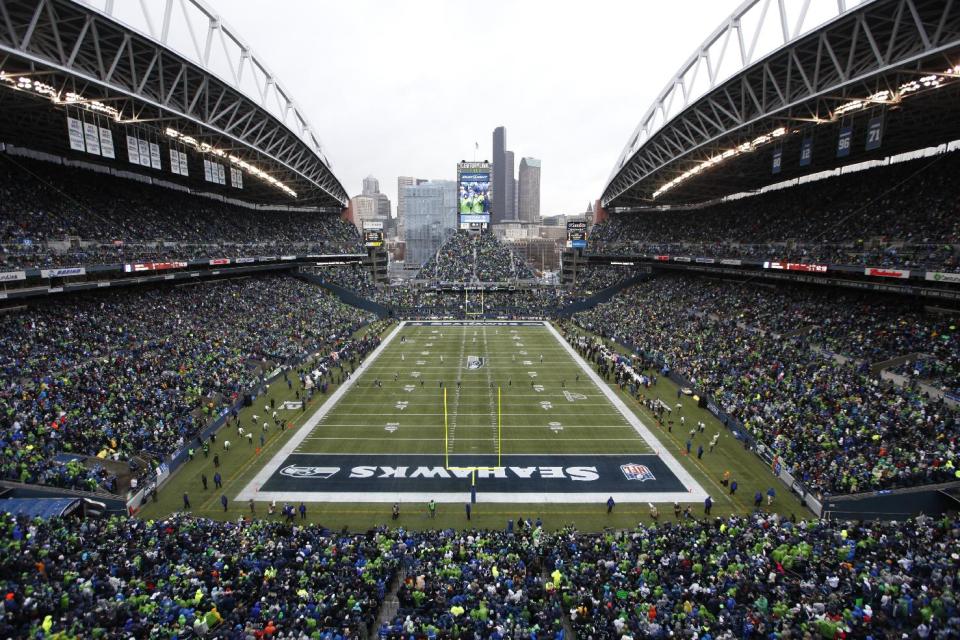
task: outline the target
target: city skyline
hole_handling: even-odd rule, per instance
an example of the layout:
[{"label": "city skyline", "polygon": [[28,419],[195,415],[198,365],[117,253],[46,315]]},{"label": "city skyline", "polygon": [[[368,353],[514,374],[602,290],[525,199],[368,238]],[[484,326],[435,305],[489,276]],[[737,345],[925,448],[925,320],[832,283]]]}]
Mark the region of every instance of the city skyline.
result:
[{"label": "city skyline", "polygon": [[[415,4],[373,0],[338,3],[328,0],[292,0],[272,6],[268,13],[257,0],[210,0],[274,70],[302,70],[280,76],[310,120],[335,173],[351,197],[368,173],[379,177],[382,190],[396,203],[398,175],[454,180],[457,161],[494,160],[489,137],[494,127],[504,124],[511,132],[508,148],[520,155],[535,155],[548,167],[541,186],[541,214],[578,213],[586,202],[599,198],[615,161],[644,112],[675,71],[734,8],[735,2],[685,1],[653,5],[603,0],[586,12],[578,2],[534,0],[522,3],[494,0],[485,3],[481,14],[469,4],[430,0]],[[482,14],[482,40],[504,44],[483,49],[485,90],[473,100],[463,98],[464,25],[475,25]],[[638,24],[684,25],[679,29],[641,29]],[[371,33],[394,34],[395,38],[370,38]]]}]

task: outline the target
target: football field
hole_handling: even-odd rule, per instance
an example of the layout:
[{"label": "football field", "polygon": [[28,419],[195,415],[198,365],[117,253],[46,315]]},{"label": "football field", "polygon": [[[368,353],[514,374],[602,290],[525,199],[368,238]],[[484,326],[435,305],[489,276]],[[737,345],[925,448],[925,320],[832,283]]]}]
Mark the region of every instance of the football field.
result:
[{"label": "football field", "polygon": [[618,502],[690,502],[703,500],[706,493],[639,419],[549,324],[537,321],[419,321],[400,323],[356,371],[263,466],[237,496],[237,500],[331,502],[402,502],[435,500],[439,502],[558,503],[602,502],[611,496]]}]

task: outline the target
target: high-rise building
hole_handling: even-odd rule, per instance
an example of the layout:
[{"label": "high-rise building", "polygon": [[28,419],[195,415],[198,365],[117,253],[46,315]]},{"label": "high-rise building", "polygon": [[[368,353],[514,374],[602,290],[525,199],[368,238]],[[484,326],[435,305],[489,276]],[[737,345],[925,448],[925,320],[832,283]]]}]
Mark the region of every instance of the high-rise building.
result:
[{"label": "high-rise building", "polygon": [[397,237],[402,239],[404,235],[405,203],[405,188],[425,183],[428,180],[405,176],[399,176],[397,180],[397,189],[398,198],[396,210],[397,214],[396,221]]},{"label": "high-rise building", "polygon": [[506,155],[506,134],[505,127],[499,126],[493,131],[493,154],[492,158],[493,168],[493,199],[491,215],[491,222],[495,224],[507,219],[510,208],[507,204],[508,189],[507,184],[507,178],[512,176],[512,167],[508,171]]},{"label": "high-rise building", "polygon": [[362,184],[362,195],[371,196],[379,193],[379,181],[371,175],[363,179]]},{"label": "high-rise building", "polygon": [[406,265],[421,265],[434,255],[442,243],[456,231],[457,221],[457,181],[437,180],[411,186],[402,187],[400,197],[404,203],[404,230],[405,252],[404,260]]},{"label": "high-rise building", "polygon": [[379,217],[386,219],[391,219],[391,202],[388,196],[383,193],[376,193],[377,201],[377,212]]},{"label": "high-rise building", "polygon": [[513,198],[512,207],[513,207],[514,217],[519,219],[519,188],[518,181],[515,177],[511,178]]},{"label": "high-rise building", "polygon": [[353,223],[362,231],[364,222],[376,220],[381,220],[378,214],[378,200],[376,196],[364,195],[358,195],[351,199],[351,207],[353,214]]},{"label": "high-rise building", "polygon": [[505,185],[506,191],[504,220],[513,220],[517,219],[517,209],[515,205],[516,195],[515,166],[515,159],[514,152],[507,150],[504,155]]},{"label": "high-rise building", "polygon": [[536,224],[540,221],[540,183],[541,163],[539,159],[524,157],[521,161],[519,171],[519,199],[518,206],[520,221]]}]

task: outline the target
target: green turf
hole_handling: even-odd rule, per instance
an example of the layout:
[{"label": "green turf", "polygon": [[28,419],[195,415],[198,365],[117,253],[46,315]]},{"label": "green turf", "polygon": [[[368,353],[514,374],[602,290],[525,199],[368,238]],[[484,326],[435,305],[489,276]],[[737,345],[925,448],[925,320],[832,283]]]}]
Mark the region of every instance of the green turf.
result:
[{"label": "green turf", "polygon": [[[339,440],[304,440],[310,451],[443,452],[443,407],[439,379],[448,387],[448,414],[457,411],[452,450],[496,455],[496,440],[491,422],[491,400],[487,389],[498,384],[502,390],[502,453],[624,452],[649,451],[645,444],[591,384],[574,363],[545,329],[520,327],[519,347],[506,327],[485,327],[487,348],[483,349],[484,331],[479,329],[437,328],[407,326],[408,344],[400,345],[399,336],[313,432],[317,436],[343,432]],[[809,512],[775,479],[765,464],[728,434],[715,418],[686,396],[680,400],[688,422],[706,421],[708,436],[719,429],[724,435],[716,449],[701,460],[684,455],[685,432],[661,426],[634,399],[615,388],[630,408],[634,410],[714,499],[713,515],[750,512],[754,490],[776,486],[778,497],[772,509],[785,515],[809,516]],[[158,503],[145,506],[140,515],[153,519],[181,509],[181,493],[189,491],[194,514],[231,519],[250,515],[249,505],[234,503],[232,499],[320,405],[324,397],[318,396],[306,412],[290,414],[291,428],[283,432],[271,431],[262,451],[236,441],[230,452],[220,451],[223,492],[231,499],[226,513],[219,503],[221,492],[212,489],[213,461],[200,456],[183,466],[160,490]],[[470,526],[502,528],[510,517],[542,517],[546,528],[553,530],[571,523],[583,530],[631,527],[650,516],[647,505],[618,505],[610,516],[602,504],[481,504],[474,505],[472,522],[467,523],[462,505],[439,505],[437,518],[428,519],[425,505],[403,504],[398,524],[415,529]],[[390,504],[309,503],[307,519],[334,528],[364,529],[379,524],[391,524]],[[281,379],[240,416],[245,425],[271,396],[279,404],[295,396]],[[646,394],[675,404],[677,386],[663,379]],[[718,483],[726,469],[741,485],[736,495],[731,497]],[[467,355],[485,355],[491,359],[478,371],[466,371]],[[562,381],[570,392],[586,394],[588,401],[568,402],[558,387]],[[538,373],[533,384],[544,384],[544,392],[531,391],[529,370]],[[386,335],[395,325],[379,323],[372,328]],[[199,480],[202,472],[210,478],[210,487],[205,493]],[[674,517],[668,505],[661,505],[661,519]],[[266,504],[257,503],[255,517],[266,516]],[[232,427],[226,427],[217,439],[236,436]],[[553,406],[546,410],[538,404],[545,393]],[[564,431],[549,430],[550,421],[561,422]],[[397,431],[385,431],[387,422],[399,422]],[[460,399],[454,394],[458,377],[462,381]],[[694,504],[692,513],[702,516],[702,505]],[[396,408],[398,400],[410,403],[402,410]],[[384,387],[371,386],[377,376]],[[406,384],[415,384],[412,393],[404,390]],[[412,371],[420,371],[421,378],[410,377]],[[445,362],[439,363],[441,348]]]},{"label": "green turf", "polygon": [[[308,437],[296,451],[307,453],[445,453],[453,456],[449,466],[455,466],[458,454],[469,454],[477,465],[496,466],[498,445],[502,454],[620,453],[647,453],[651,450],[544,326],[431,327],[407,325]],[[471,370],[467,367],[468,356],[484,357],[483,367]],[[446,401],[447,423],[445,436],[444,403]]]}]

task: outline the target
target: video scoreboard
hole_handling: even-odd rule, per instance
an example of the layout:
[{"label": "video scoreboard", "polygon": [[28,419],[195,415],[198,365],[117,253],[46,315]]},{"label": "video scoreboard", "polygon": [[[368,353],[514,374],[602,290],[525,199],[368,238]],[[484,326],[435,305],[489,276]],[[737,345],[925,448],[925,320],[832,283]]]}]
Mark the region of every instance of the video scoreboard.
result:
[{"label": "video scoreboard", "polygon": [[582,249],[587,248],[587,225],[586,221],[581,220],[579,221],[567,221],[567,248]]},{"label": "video scoreboard", "polygon": [[370,248],[383,247],[384,241],[383,222],[379,221],[365,221],[363,224],[363,238],[365,247]]}]

